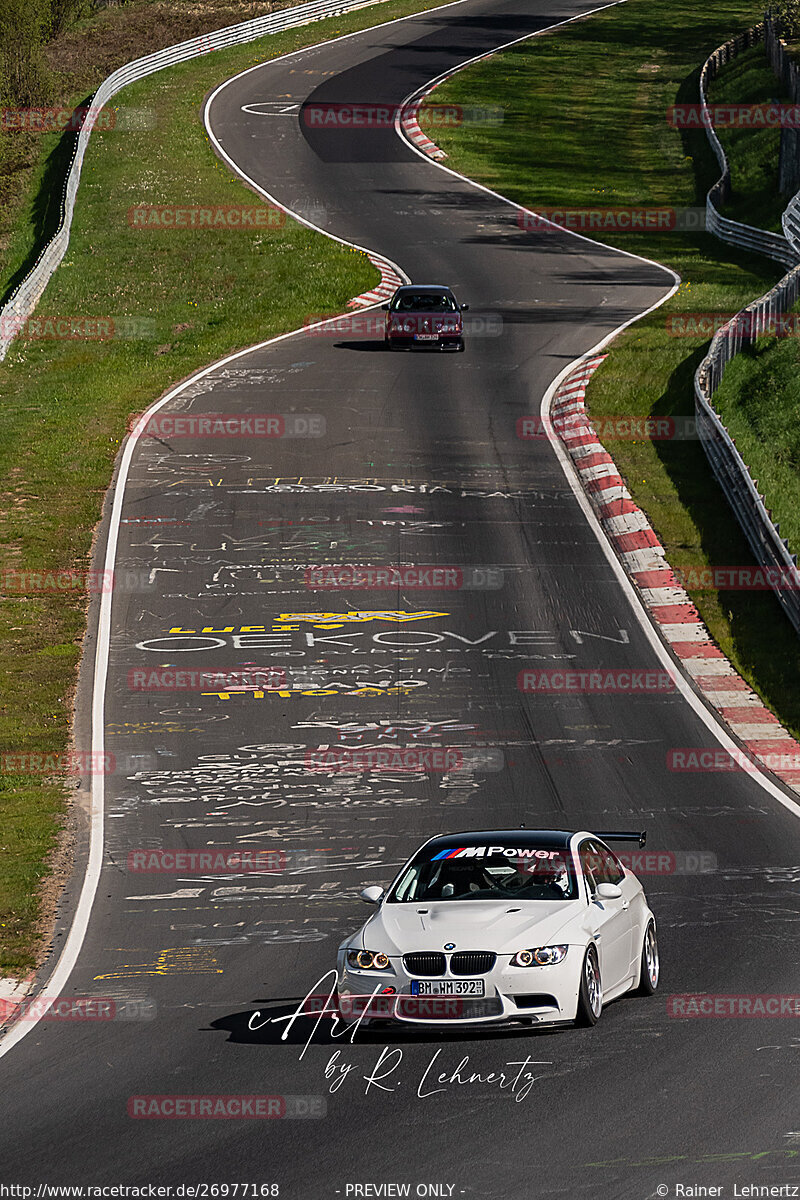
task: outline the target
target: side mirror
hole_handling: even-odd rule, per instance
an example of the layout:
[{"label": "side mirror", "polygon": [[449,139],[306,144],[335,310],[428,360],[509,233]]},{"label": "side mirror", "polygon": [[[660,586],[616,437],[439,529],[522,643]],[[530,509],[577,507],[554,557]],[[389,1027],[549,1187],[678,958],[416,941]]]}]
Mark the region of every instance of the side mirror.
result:
[{"label": "side mirror", "polygon": [[470,306],[468,305],[470,304],[461,304],[460,307],[461,311],[468,311]]},{"label": "side mirror", "polygon": [[380,904],[385,894],[385,890],[378,886],[369,886],[361,891],[360,897],[364,902],[375,905]]},{"label": "side mirror", "polygon": [[621,888],[614,884],[606,883],[602,883],[597,886],[596,898],[603,900],[613,900],[620,899],[623,894]]},{"label": "side mirror", "polygon": [[385,303],[381,305],[381,309],[387,311],[388,311],[390,307],[388,303]]}]

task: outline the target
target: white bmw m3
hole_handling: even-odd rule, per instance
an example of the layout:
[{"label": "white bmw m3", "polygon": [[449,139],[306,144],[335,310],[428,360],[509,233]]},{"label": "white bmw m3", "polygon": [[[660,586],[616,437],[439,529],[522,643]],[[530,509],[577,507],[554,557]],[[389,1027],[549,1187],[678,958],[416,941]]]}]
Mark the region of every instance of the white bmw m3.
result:
[{"label": "white bmw m3", "polygon": [[642,885],[605,843],[623,841],[645,844],[645,833],[602,833],[520,829],[439,835],[424,843],[403,867],[387,891],[369,886],[360,896],[378,908],[357,933],[341,944],[337,964],[339,1013],[359,1017],[362,1024],[386,1020],[422,1024],[488,1024],[513,1021],[534,1024],[574,1023],[591,1027],[599,1019],[603,1005],[629,991],[651,996],[659,983],[659,957],[655,918],[647,903]]}]

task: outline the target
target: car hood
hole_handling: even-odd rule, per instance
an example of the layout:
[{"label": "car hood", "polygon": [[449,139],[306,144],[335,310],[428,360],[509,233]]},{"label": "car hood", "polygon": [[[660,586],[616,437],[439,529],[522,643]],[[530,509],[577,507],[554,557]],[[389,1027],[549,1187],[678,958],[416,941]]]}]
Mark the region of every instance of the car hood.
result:
[{"label": "car hood", "polygon": [[498,953],[513,953],[520,949],[550,944],[574,926],[576,935],[586,911],[580,900],[519,902],[466,900],[421,904],[385,904],[363,927],[352,943],[374,951],[379,950],[390,955],[400,955],[415,951],[442,951],[446,943],[454,942],[456,950],[489,950]]}]

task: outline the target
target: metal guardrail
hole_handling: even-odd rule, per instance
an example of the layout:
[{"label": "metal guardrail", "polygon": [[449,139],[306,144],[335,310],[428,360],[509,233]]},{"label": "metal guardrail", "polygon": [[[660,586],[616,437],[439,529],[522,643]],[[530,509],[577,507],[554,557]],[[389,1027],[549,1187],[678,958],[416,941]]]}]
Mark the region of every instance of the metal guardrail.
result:
[{"label": "metal guardrail", "polygon": [[730,170],[725,153],[713,126],[707,104],[707,86],[709,79],[716,77],[720,68],[740,53],[764,40],[764,21],[717,48],[706,60],[701,70],[700,81],[701,119],[722,174],[706,195],[706,229],[727,243],[763,254],[790,269],[798,263],[800,255],[783,235],[766,231],[723,217],[716,206],[727,202],[731,194]]},{"label": "metal guardrail", "polygon": [[774,331],[778,320],[792,308],[800,296],[800,217],[797,206],[800,196],[795,197],[783,215],[784,238],[722,217],[716,207],[730,196],[730,170],[725,153],[710,121],[706,100],[706,85],[724,63],[764,38],[763,23],[722,45],[707,59],[701,71],[700,94],[703,121],[722,174],[707,195],[707,229],[726,242],[767,255],[791,269],[775,287],[735,315],[713,337],[708,352],[694,376],[695,408],[698,434],[714,474],[743,531],[757,562],[766,569],[777,598],[796,631],[800,634],[800,590],[795,555],[791,554],[772,516],[728,430],[713,407],[713,397],[722,380],[727,364],[759,336]]},{"label": "metal guardrail", "polygon": [[87,106],[86,120],[75,141],[73,155],[63,188],[59,225],[54,235],[43,248],[34,266],[0,310],[0,361],[4,360],[9,346],[27,318],[32,314],[52,275],[67,251],[75,201],[88,142],[99,112],[108,101],[126,86],[162,69],[220,49],[243,44],[267,35],[375,4],[382,0],[313,0],[307,3],[221,29],[175,45],[128,63],[111,74],[102,82]]},{"label": "metal guardrail", "polygon": [[800,193],[798,193],[789,204],[782,215],[782,225],[786,239],[800,257]]}]

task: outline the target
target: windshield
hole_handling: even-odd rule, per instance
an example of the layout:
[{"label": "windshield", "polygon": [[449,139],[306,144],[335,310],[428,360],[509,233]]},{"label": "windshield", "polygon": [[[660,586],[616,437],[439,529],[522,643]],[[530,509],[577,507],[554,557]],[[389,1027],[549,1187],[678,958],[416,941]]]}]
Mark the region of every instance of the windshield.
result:
[{"label": "windshield", "polygon": [[452,295],[444,292],[403,292],[392,302],[392,311],[401,312],[448,312],[457,311],[457,306]]},{"label": "windshield", "polygon": [[567,851],[543,847],[528,846],[520,848],[488,846],[434,850],[428,847],[406,868],[388,897],[389,902],[408,902],[458,900],[574,900],[578,894],[573,867]]}]

